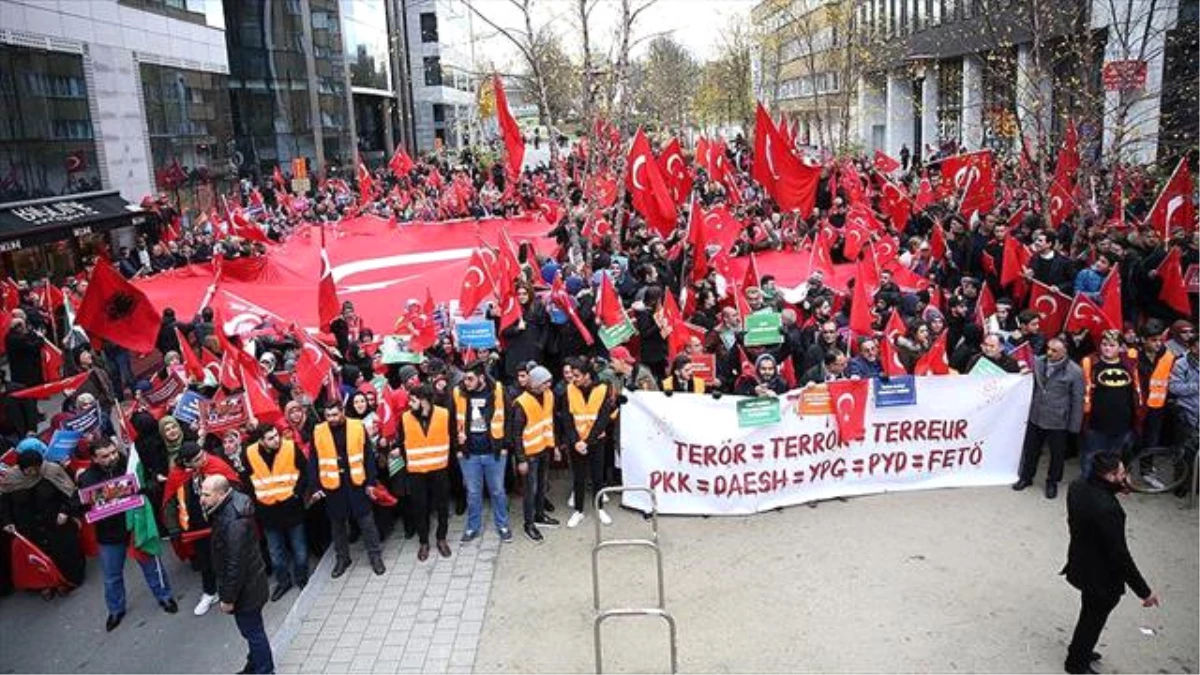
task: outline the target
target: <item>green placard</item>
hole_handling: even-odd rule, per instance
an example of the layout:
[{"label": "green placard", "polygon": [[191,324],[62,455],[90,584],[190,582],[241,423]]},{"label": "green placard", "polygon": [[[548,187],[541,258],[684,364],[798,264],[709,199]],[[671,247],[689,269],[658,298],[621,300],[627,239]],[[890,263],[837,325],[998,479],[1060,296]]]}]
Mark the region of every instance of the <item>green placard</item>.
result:
[{"label": "green placard", "polygon": [[990,377],[1008,374],[1004,370],[985,357],[981,356],[977,361],[975,365],[969,373],[970,376],[981,377]]},{"label": "green placard", "polygon": [[385,364],[420,364],[423,360],[422,355],[406,351],[406,344],[402,337],[389,335],[384,337],[380,347],[380,353]]},{"label": "green placard", "polygon": [[744,341],[747,346],[755,346],[779,344],[783,342],[783,336],[781,332],[781,315],[777,312],[769,311],[753,313],[747,316],[745,320],[746,331]]},{"label": "green placard", "polygon": [[753,427],[764,426],[778,423],[781,419],[781,407],[778,397],[759,397],[742,400],[737,402],[737,411],[739,427]]},{"label": "green placard", "polygon": [[601,341],[605,346],[609,350],[628,341],[636,332],[635,328],[630,320],[627,317],[623,322],[615,326],[609,327],[601,326],[598,331]]}]

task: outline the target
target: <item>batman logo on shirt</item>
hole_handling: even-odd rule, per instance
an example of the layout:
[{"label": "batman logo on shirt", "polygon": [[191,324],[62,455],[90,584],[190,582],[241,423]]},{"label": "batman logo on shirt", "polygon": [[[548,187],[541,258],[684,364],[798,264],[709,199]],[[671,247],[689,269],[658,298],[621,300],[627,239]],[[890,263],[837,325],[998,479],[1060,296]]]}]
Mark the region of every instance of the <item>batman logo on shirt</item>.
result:
[{"label": "batman logo on shirt", "polygon": [[1097,374],[1097,383],[1102,386],[1116,388],[1125,387],[1131,385],[1131,379],[1129,373],[1123,368],[1107,368],[1100,370]]}]

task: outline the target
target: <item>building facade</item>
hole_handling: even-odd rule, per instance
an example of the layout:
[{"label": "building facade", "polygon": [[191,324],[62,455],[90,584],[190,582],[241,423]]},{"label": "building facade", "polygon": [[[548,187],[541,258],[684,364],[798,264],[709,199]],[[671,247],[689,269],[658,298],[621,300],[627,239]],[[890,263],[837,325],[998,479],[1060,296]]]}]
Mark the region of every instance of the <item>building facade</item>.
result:
[{"label": "building facade", "polygon": [[[220,3],[209,0],[96,0],[85,2],[35,2],[28,0],[0,0],[0,205],[33,204],[8,210],[11,214],[38,211],[37,244],[26,247],[22,232],[7,232],[2,261],[5,273],[19,276],[69,268],[107,236],[97,228],[64,228],[58,241],[50,241],[46,223],[70,224],[66,211],[100,212],[112,205],[111,190],[127,201],[137,201],[168,183],[179,189],[187,184],[191,201],[211,203],[232,172],[233,139],[226,90],[229,69],[225,45],[225,23]],[[133,239],[132,228],[119,218],[107,218],[104,227],[117,226],[113,238],[123,245]],[[74,195],[62,209],[55,206],[55,196]],[[91,207],[87,195],[100,195]]]},{"label": "building facade", "polygon": [[[1028,152],[1056,146],[1070,119],[1077,124],[1085,156],[1142,164],[1173,163],[1196,142],[1196,2],[1192,0],[1068,0],[1052,3],[989,2],[985,0],[858,0],[854,18],[871,56],[857,76],[858,135],[865,150],[879,149],[895,156],[906,146],[916,156],[989,147],[1017,153],[1024,142]],[[1177,63],[1183,77],[1178,79],[1166,64]],[[1174,83],[1164,98],[1164,83]]]},{"label": "building facade", "polygon": [[752,9],[751,18],[758,36],[752,58],[752,76],[756,97],[790,124],[797,123],[799,143],[834,152],[845,149],[857,139],[851,132],[854,98],[852,81],[847,81],[847,70],[853,63],[853,0],[764,0]]},{"label": "building facade", "polygon": [[479,137],[479,119],[476,92],[480,80],[475,65],[474,42],[474,16],[462,0],[403,0],[403,7],[415,134],[415,148],[420,153],[444,148],[457,149],[470,144]]}]

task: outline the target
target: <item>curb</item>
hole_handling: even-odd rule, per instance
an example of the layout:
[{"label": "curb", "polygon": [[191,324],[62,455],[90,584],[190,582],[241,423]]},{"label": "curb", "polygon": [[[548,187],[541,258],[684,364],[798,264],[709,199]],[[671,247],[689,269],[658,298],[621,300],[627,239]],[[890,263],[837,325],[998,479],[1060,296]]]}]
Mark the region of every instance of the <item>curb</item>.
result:
[{"label": "curb", "polygon": [[323,592],[324,588],[329,582],[335,556],[331,546],[325,553],[316,567],[309,575],[309,580],[288,612],[280,626],[270,640],[272,654],[279,655],[286,653],[299,630],[315,599]]}]

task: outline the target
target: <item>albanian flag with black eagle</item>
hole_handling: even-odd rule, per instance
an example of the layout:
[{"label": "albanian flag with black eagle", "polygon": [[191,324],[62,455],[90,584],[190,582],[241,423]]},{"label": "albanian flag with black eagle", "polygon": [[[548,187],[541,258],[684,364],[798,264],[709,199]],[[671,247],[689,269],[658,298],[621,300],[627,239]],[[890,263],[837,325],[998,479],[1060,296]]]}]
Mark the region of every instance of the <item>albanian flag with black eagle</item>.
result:
[{"label": "albanian flag with black eagle", "polygon": [[93,337],[101,338],[140,354],[148,353],[154,349],[161,322],[161,316],[144,294],[125,279],[110,265],[102,263],[94,267],[87,291],[77,314],[77,323]]}]

